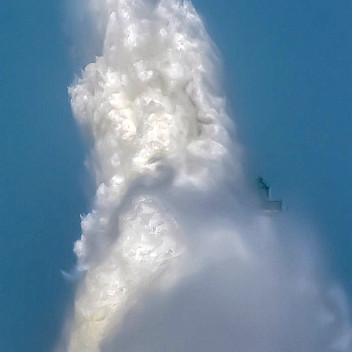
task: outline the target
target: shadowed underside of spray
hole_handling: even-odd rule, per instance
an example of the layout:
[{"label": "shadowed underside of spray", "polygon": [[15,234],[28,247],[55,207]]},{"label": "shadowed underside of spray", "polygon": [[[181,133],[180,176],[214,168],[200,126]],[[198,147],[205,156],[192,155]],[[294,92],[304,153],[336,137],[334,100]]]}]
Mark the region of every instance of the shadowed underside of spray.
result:
[{"label": "shadowed underside of spray", "polygon": [[173,0],[156,2],[125,0],[93,0],[89,5],[104,40],[103,54],[84,69],[82,75],[70,89],[74,116],[91,139],[91,155],[89,165],[95,177],[97,189],[92,212],[82,218],[82,237],[75,245],[80,269],[87,271],[76,294],[74,317],[68,344],[70,352],[99,351],[99,345],[112,327],[121,323],[124,315],[148,289],[160,289],[177,281],[180,258],[186,247],[182,240],[182,231],[173,216],[163,204],[162,196],[140,194],[133,196],[133,187],[142,180],[150,184],[160,181],[168,169],[167,188],[177,191],[187,188],[206,190],[224,178],[226,168],[230,165],[228,158],[229,138],[224,126],[229,124],[226,114],[224,100],[217,95],[214,48],[199,17],[190,3]]}]

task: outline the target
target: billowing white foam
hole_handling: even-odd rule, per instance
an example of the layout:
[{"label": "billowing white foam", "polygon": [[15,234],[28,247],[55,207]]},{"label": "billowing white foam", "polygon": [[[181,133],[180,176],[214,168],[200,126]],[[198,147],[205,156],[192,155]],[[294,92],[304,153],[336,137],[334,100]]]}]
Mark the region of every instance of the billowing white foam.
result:
[{"label": "billowing white foam", "polygon": [[69,351],[97,351],[100,343],[112,324],[119,320],[141,293],[161,278],[164,271],[170,270],[176,278],[176,271],[168,267],[175,266],[176,259],[182,252],[183,245],[176,221],[149,198],[136,198],[129,210],[121,213],[121,207],[126,207],[127,195],[135,181],[142,178],[158,178],[161,170],[168,168],[172,174],[169,187],[189,187],[205,189],[222,178],[229,159],[228,155],[229,137],[224,125],[229,125],[224,99],[217,95],[214,62],[214,48],[199,17],[189,1],[161,1],[155,5],[148,1],[104,0],[91,2],[91,10],[96,13],[98,30],[104,34],[104,46],[102,55],[84,69],[82,75],[70,89],[74,115],[91,140],[91,167],[96,180],[97,190],[92,212],[82,218],[82,236],[75,246],[80,268],[87,271],[77,295],[74,321]]},{"label": "billowing white foam", "polygon": [[[111,323],[116,324],[120,322],[124,315],[144,290],[148,289],[151,283],[156,281],[160,285],[163,274],[172,272],[176,279],[175,273],[170,268],[178,256],[182,254],[183,249],[177,236],[179,231],[176,222],[164,212],[160,212],[153,204],[152,200],[142,197],[135,199],[130,210],[126,213],[119,216],[119,237],[104,254],[104,256],[97,265],[87,271],[86,276],[77,296],[75,312],[75,327],[71,336],[70,351],[95,351]],[[118,315],[114,316],[117,311]]]},{"label": "billowing white foam", "polygon": [[[145,340],[157,347],[152,351],[196,351],[180,340],[199,324],[202,314],[189,316],[182,329],[175,329],[175,334],[183,332],[178,344],[169,345],[169,340],[153,341],[153,325],[148,324],[155,314],[174,313],[166,304],[167,298],[159,293],[167,288],[178,288],[171,297],[179,305],[183,304],[190,310],[199,303],[199,312],[212,312],[224,305],[220,321],[226,316],[228,324],[222,327],[225,331],[205,330],[215,344],[227,336],[231,350],[250,351],[263,350],[263,340],[270,352],[282,352],[287,345],[311,351],[349,351],[352,341],[351,326],[343,296],[335,294],[331,307],[327,304],[322,284],[311,272],[315,268],[301,269],[296,258],[291,263],[282,252],[271,221],[255,212],[249,214],[224,189],[205,196],[205,191],[213,189],[229,176],[238,184],[242,182],[239,149],[230,141],[228,133],[230,125],[224,100],[218,93],[215,49],[205,30],[200,18],[189,1],[165,0],[86,0],[96,25],[98,34],[104,41],[102,53],[95,62],[88,65],[70,89],[74,116],[89,137],[90,149],[89,167],[96,181],[96,193],[91,212],[82,218],[82,237],[74,246],[78,259],[78,268],[84,272],[75,299],[75,311],[69,325],[67,348],[68,352],[98,352],[115,327],[123,341],[107,343],[105,351],[116,351],[115,346],[123,346],[124,338],[129,342],[126,351],[144,351]],[[164,304],[160,309],[154,304],[151,315],[142,311],[131,312],[148,294]],[[130,319],[143,327],[132,341],[122,324],[128,313],[132,313]],[[204,270],[193,285],[179,285],[185,264],[190,264],[187,268],[188,275]],[[194,339],[202,340],[197,351],[204,350],[204,334],[200,332]],[[339,331],[338,338],[327,338],[327,331]],[[186,298],[177,299],[177,292],[185,292]],[[287,222],[285,232],[295,233],[303,230],[289,230]],[[168,329],[158,326],[168,339]],[[184,261],[189,253],[193,255],[192,261]],[[183,311],[176,309],[182,315],[179,321],[184,322]]]}]

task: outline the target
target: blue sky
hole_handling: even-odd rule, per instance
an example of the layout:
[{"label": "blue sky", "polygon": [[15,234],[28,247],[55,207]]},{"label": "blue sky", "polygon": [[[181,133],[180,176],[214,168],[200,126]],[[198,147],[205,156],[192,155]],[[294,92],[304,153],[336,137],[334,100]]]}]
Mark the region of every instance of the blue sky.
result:
[{"label": "blue sky", "polygon": [[[292,212],[309,224],[319,236],[320,244],[328,259],[326,271],[331,270],[334,278],[341,283],[352,298],[352,263],[350,256],[352,248],[351,200],[352,195],[351,142],[352,138],[351,107],[351,25],[352,4],[347,1],[320,1],[318,5],[312,1],[260,1],[230,0],[221,5],[215,0],[198,0],[193,3],[205,20],[208,29],[223,56],[226,93],[235,118],[239,137],[247,150],[249,175],[262,174],[274,188],[274,195],[284,199]],[[83,165],[84,149],[71,115],[67,90],[77,66],[72,63],[70,55],[70,41],[64,32],[64,13],[63,4],[39,0],[34,3],[15,1],[1,3],[1,63],[0,76],[1,88],[0,111],[0,226],[1,230],[0,303],[0,350],[15,352],[25,351],[46,352],[54,342],[60,328],[65,308],[72,297],[72,288],[61,278],[60,269],[69,269],[74,262],[72,244],[79,234],[79,214],[87,210],[86,188],[88,181]]]}]

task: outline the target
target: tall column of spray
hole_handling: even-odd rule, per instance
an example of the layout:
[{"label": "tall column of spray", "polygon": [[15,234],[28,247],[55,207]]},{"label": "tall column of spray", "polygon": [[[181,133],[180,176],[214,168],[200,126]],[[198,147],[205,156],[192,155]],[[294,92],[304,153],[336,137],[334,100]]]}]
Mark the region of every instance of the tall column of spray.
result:
[{"label": "tall column of spray", "polygon": [[124,315],[149,289],[161,289],[167,282],[169,286],[179,278],[178,264],[187,250],[182,229],[163,201],[162,192],[133,195],[133,188],[141,180],[156,187],[163,178],[169,189],[180,192],[190,188],[204,191],[222,179],[229,164],[229,138],[225,128],[229,123],[223,99],[216,93],[215,51],[200,19],[190,2],[171,0],[156,2],[128,0],[95,0],[90,3],[99,30],[105,33],[102,55],[84,69],[82,75],[70,89],[74,116],[91,140],[90,167],[96,181],[97,189],[92,211],[82,218],[82,237],[75,245],[79,268],[86,272],[76,294],[74,315],[68,345],[69,352],[98,351],[100,344],[112,328],[121,324]]}]

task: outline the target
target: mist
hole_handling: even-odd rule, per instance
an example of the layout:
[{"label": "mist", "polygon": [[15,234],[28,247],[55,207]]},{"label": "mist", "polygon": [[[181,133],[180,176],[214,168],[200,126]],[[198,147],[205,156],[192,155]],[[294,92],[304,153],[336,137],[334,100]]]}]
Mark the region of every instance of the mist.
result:
[{"label": "mist", "polygon": [[86,163],[96,186],[91,212],[81,218],[82,235],[74,248],[81,277],[76,293],[74,311],[69,314],[60,349],[68,351],[240,351],[351,351],[352,333],[349,308],[343,289],[329,277],[317,238],[309,226],[287,212],[270,217],[260,209],[259,197],[251,183],[252,176],[244,168],[244,154],[236,133],[236,119],[228,115],[229,111],[221,85],[221,64],[216,47],[209,36],[200,17],[189,1],[114,1],[92,0],[84,5],[78,1],[75,12],[86,14],[93,28],[78,45],[86,45],[90,57],[92,47],[98,57],[88,65],[69,89],[74,117],[88,140],[89,154]]}]

